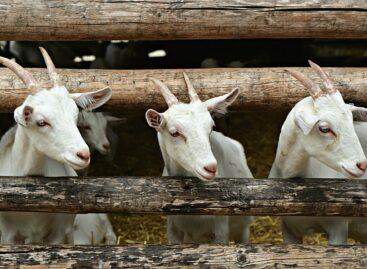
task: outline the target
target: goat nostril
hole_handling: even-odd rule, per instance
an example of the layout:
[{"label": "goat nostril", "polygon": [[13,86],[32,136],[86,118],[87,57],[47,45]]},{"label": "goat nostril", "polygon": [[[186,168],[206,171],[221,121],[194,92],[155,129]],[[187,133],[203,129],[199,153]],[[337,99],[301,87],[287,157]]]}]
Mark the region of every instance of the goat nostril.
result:
[{"label": "goat nostril", "polygon": [[363,163],[359,163],[358,167],[360,167],[358,168],[364,171],[367,169],[367,163],[365,162],[361,162]]},{"label": "goat nostril", "polygon": [[104,144],[102,145],[105,150],[109,150],[110,149],[110,145],[108,144]]},{"label": "goat nostril", "polygon": [[359,162],[361,163],[357,163],[357,167],[362,171],[366,171],[367,167],[367,163],[365,162]]},{"label": "goat nostril", "polygon": [[210,164],[212,165],[208,165],[204,167],[204,170],[208,172],[209,173],[216,173],[217,169],[217,165],[215,164]]},{"label": "goat nostril", "polygon": [[89,151],[78,151],[76,155],[81,159],[85,161],[88,161],[90,157],[90,155]]}]

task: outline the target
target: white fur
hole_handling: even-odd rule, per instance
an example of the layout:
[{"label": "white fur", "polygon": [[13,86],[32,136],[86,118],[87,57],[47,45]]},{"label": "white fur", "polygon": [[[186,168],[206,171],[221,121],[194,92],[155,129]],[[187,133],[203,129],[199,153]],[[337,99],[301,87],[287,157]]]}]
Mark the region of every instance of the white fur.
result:
[{"label": "white fur", "polygon": [[[184,216],[176,215],[167,217],[168,233],[169,243],[173,244],[184,243],[228,243],[229,239],[238,243],[247,243],[249,239],[249,226],[253,220],[253,217],[218,216],[196,216],[188,215]],[[236,141],[227,137],[220,133],[214,131],[209,135],[210,143],[213,154],[218,163],[218,168],[217,177],[230,177],[237,178],[241,177],[252,178],[252,174],[247,165],[246,159],[242,145]],[[168,156],[164,148],[160,147],[164,160],[169,160],[165,165],[163,176],[195,176],[194,173],[186,170]],[[161,141],[159,133],[158,135],[159,141]]]},{"label": "white fur", "polygon": [[[196,176],[203,180],[210,180],[216,177],[253,177],[247,165],[243,148],[238,142],[212,130],[214,122],[209,112],[223,112],[227,106],[235,100],[239,93],[236,89],[229,94],[211,99],[205,102],[193,101],[189,104],[177,103],[170,106],[168,110],[163,113],[159,113],[151,109],[147,111],[146,116],[148,124],[157,130],[159,143],[165,165],[163,176]],[[172,244],[185,243],[228,243],[230,235],[232,240],[239,242],[248,242],[249,227],[252,217],[239,217],[217,216],[167,216],[168,241]],[[208,172],[205,168],[217,166],[216,174]]]},{"label": "white fur", "polygon": [[[89,149],[78,130],[77,124],[78,109],[73,95],[68,93],[65,87],[56,86],[48,90],[43,90],[33,95],[28,96],[22,105],[15,110],[14,117],[18,124],[7,132],[1,140],[0,145],[0,176],[24,176],[28,175],[51,176],[77,176],[73,169],[83,169],[89,164],[89,159],[82,159],[77,156],[78,151],[89,155]],[[72,241],[72,228],[75,216],[71,214],[8,212],[0,212],[0,229],[2,233],[1,242],[6,243],[31,244],[40,243],[59,244]],[[36,125],[42,121],[46,121],[48,125],[41,127]],[[94,101],[93,108],[103,104],[103,102]],[[78,94],[77,98],[81,101],[82,95]],[[92,92],[84,95],[93,96]]]},{"label": "white fur", "polygon": [[[73,238],[72,234],[75,215],[71,214],[42,213],[30,212],[0,212],[0,218],[1,244],[39,244],[43,243],[58,244],[72,242]],[[76,176],[75,171],[68,166],[45,157],[41,169],[40,173],[46,176]],[[3,138],[15,133],[17,129],[16,125],[6,133]],[[8,149],[12,149],[12,145],[8,145]],[[0,149],[0,155],[4,152]],[[1,175],[8,175],[10,174],[3,173]],[[0,144],[4,143],[2,138],[2,140]],[[19,176],[24,174],[15,174]],[[16,139],[14,135],[12,139]]]},{"label": "white fur", "polygon": [[111,224],[108,218],[107,214],[78,214],[75,219],[74,226],[74,244],[79,245],[95,245],[104,244],[111,245],[116,244],[116,236],[114,232]]},{"label": "white fur", "polygon": [[[359,241],[360,242],[366,245],[367,241],[367,218],[356,217],[354,218],[350,218],[349,221],[349,234],[348,232],[349,237]],[[355,129],[360,141],[365,154],[367,153],[367,123],[365,122],[354,122],[354,125]],[[366,174],[361,178],[366,179],[367,179],[367,174]]]},{"label": "white fur", "polygon": [[[291,178],[295,177],[312,178],[323,178],[360,177],[365,173],[357,167],[357,162],[366,163],[366,158],[353,126],[353,116],[350,107],[345,104],[339,92],[324,95],[314,100],[308,97],[298,102],[289,114],[282,127],[275,160],[268,178]],[[348,219],[335,217],[299,217],[282,217],[284,243],[301,243],[304,235],[316,232],[324,232],[328,234],[330,244],[345,244],[347,240],[348,226]],[[336,136],[329,134],[322,134],[317,128],[326,123],[331,127]]]},{"label": "white fur", "polygon": [[[125,120],[123,119],[111,116],[110,116],[100,112],[90,112],[82,110],[84,111],[79,112],[78,125],[83,137],[91,150],[95,149],[100,153],[104,155],[109,154],[111,160],[113,158],[113,154],[116,149],[117,140],[114,138],[117,137],[109,127],[108,124],[119,123]],[[74,226],[74,244],[83,244],[96,245],[105,243],[106,244],[111,245],[116,243],[116,236],[109,220],[107,214],[78,214],[75,219]],[[110,142],[111,136],[115,140]],[[108,149],[103,146],[108,144]]]},{"label": "white fur", "polygon": [[83,110],[79,112],[78,121],[78,127],[84,139],[88,145],[91,151],[97,150],[101,155],[108,155],[112,160],[116,150],[118,137],[113,131],[111,127],[117,124],[121,123],[125,121],[125,119],[112,116],[106,114],[101,112],[89,112]]}]

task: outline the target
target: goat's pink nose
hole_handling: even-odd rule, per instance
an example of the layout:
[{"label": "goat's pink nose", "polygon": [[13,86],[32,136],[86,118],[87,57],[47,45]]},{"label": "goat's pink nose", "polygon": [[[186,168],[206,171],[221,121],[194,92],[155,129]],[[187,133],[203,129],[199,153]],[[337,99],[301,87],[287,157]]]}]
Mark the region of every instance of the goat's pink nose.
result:
[{"label": "goat's pink nose", "polygon": [[366,172],[367,166],[367,161],[365,161],[357,163],[357,166],[360,170],[364,172],[365,170]]},{"label": "goat's pink nose", "polygon": [[217,169],[217,165],[216,163],[212,163],[212,164],[207,165],[204,167],[204,171],[205,170],[209,173],[216,173]]},{"label": "goat's pink nose", "polygon": [[106,150],[109,150],[110,148],[110,144],[106,143],[101,146]]},{"label": "goat's pink nose", "polygon": [[78,151],[76,154],[79,158],[85,161],[88,161],[90,157],[90,153],[88,149],[88,151],[86,150],[82,151]]}]

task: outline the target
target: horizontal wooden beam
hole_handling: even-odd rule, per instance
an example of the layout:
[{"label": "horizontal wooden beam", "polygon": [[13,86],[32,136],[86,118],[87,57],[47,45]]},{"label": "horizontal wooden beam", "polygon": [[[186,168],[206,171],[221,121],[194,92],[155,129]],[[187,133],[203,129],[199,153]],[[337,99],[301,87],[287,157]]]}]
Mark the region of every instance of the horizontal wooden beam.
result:
[{"label": "horizontal wooden beam", "polygon": [[[91,91],[109,85],[113,88],[113,95],[111,99],[102,109],[111,111],[142,110],[152,108],[164,110],[167,106],[159,92],[148,78],[154,77],[161,80],[169,86],[178,99],[184,102],[189,101],[183,78],[182,71],[186,72],[203,100],[219,95],[227,93],[235,87],[241,87],[241,95],[231,107],[232,110],[284,110],[289,109],[302,98],[309,94],[300,83],[284,72],[284,68],[243,68],[237,69],[227,68],[224,69],[161,70],[77,70],[64,69],[59,71],[67,87],[72,91]],[[367,68],[325,68],[334,80],[337,88],[341,91],[346,101],[367,106]],[[6,69],[0,67],[0,112],[11,112],[22,103],[28,93],[21,82],[13,73]],[[41,82],[43,87],[49,86],[49,82],[45,69],[33,69],[32,72],[37,80]],[[317,81],[321,80],[308,68],[296,68]]]},{"label": "horizontal wooden beam", "polygon": [[227,39],[262,38],[367,38],[367,5],[365,1],[355,0],[340,0],[336,1],[318,0],[300,0],[294,1],[264,0],[260,2],[255,0],[199,0],[193,1],[183,0],[179,1],[175,0],[158,1],[154,0],[128,1],[73,0],[25,1],[2,0],[0,10],[2,21],[0,29],[0,40],[97,40],[130,39],[151,40],[162,39]]},{"label": "horizontal wooden beam", "polygon": [[322,179],[290,179],[286,180],[268,179],[217,179],[207,183],[195,178],[149,177],[114,177],[86,178],[44,178],[30,177],[26,178],[8,177],[0,177],[0,211],[28,211],[82,213],[97,212],[151,214],[198,214],[221,215],[289,215],[334,216],[362,216],[367,217],[367,184],[365,180]]},{"label": "horizontal wooden beam", "polygon": [[367,264],[367,246],[318,246],[296,245],[251,245],[229,246],[189,245],[171,246],[163,245],[159,246],[151,245],[128,245],[126,246],[0,246],[0,264],[1,268],[12,266],[38,266],[50,266],[46,268],[166,268],[273,268],[365,268]]}]

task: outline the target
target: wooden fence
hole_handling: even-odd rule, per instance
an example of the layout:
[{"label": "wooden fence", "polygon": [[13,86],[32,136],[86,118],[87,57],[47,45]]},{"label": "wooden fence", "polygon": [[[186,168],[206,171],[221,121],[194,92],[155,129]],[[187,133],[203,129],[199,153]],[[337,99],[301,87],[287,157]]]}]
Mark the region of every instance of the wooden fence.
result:
[{"label": "wooden fence", "polygon": [[236,215],[298,215],[367,217],[367,180],[319,179],[227,179],[219,178],[207,183],[195,178],[153,177],[57,178],[15,177],[0,177],[0,211],[16,210],[21,211],[29,211],[79,213],[105,212],[112,213],[179,214]]},{"label": "wooden fence", "polygon": [[[12,210],[48,212],[81,213],[97,212],[122,213],[168,214],[287,215],[340,216],[367,216],[367,184],[365,180],[315,179],[216,179],[207,183],[195,178],[144,177],[82,178],[0,177],[0,211]],[[331,268],[362,268],[367,266],[367,251],[365,246],[317,246],[295,245],[243,245],[239,246],[193,245],[170,246],[166,245],[91,246],[24,246],[0,246],[0,266],[8,267],[21,264],[25,266],[47,265],[52,268],[90,268],[141,268],[148,267],[171,268],[186,268],[190,266],[217,268],[245,268],[249,267],[272,268],[302,267]]]},{"label": "wooden fence", "polygon": [[[143,0],[139,1],[105,0],[55,0],[23,1],[3,0],[0,4],[1,23],[0,40],[88,40],[137,39],[225,39],[260,38],[344,38],[367,39],[367,2],[356,0],[297,0],[293,1],[273,0],[254,1],[248,0]],[[93,212],[161,214],[295,215],[367,217],[367,183],[361,180],[319,179],[285,180],[223,179],[206,182],[190,178],[136,177],[92,178],[48,178],[26,177],[20,178],[0,177],[0,210],[83,213]],[[367,268],[367,246],[246,245],[236,246],[211,246],[205,245],[155,246],[129,245],[118,246],[0,246],[0,268],[45,268],[90,268],[142,268],[146,267],[179,268],[195,267],[206,268],[287,268],[291,267],[318,268]],[[233,110],[275,110],[288,109],[307,94],[301,85],[284,72],[283,68],[245,68],[229,69],[186,70],[199,94],[204,99],[224,93],[237,86],[243,91],[233,106]],[[182,78],[182,70],[150,70],[128,71],[106,70],[59,70],[70,91],[86,91],[109,85],[113,88],[113,96],[104,109],[112,111],[122,111],[127,109],[142,110],[149,108],[162,109],[167,106],[147,78],[152,77],[163,80],[181,100],[186,101],[187,97]],[[367,68],[329,68],[328,70],[347,101],[367,106],[366,80]],[[0,72],[0,112],[10,112],[23,101],[28,93],[21,82],[9,71],[2,68]],[[33,69],[35,77],[47,85],[48,78],[44,69]],[[301,68],[302,72],[315,76],[309,69]]]},{"label": "wooden fence", "polygon": [[[199,95],[203,100],[227,93],[236,87],[240,87],[241,94],[229,109],[234,110],[248,111],[259,110],[288,110],[303,97],[309,95],[301,84],[284,71],[285,68],[217,68],[213,69],[137,70],[106,70],[60,69],[59,73],[70,91],[86,91],[95,90],[109,85],[113,90],[112,98],[102,109],[111,111],[144,110],[150,108],[166,110],[167,106],[162,96],[149,79],[153,77],[162,80],[182,102],[188,101],[188,96],[182,73],[184,71],[188,74]],[[367,106],[367,68],[325,68],[334,80],[336,88],[342,92],[345,101]],[[7,69],[0,67],[0,112],[11,112],[20,104],[29,93],[25,88],[23,82]],[[50,86],[46,69],[30,69],[37,80],[45,86]],[[317,81],[321,81],[310,68],[296,68]]]},{"label": "wooden fence", "polygon": [[[253,245],[231,246],[185,245],[175,246],[159,245],[129,245],[127,246],[27,246],[0,246],[0,256],[2,266],[12,268],[52,268],[56,269],[67,268],[183,268],[269,268],[367,268],[366,246],[318,246],[296,245]],[[21,263],[24,267],[18,266]]]},{"label": "wooden fence", "polygon": [[335,1],[321,0],[295,0],[291,1],[273,0],[198,0],[194,1],[182,0],[170,0],[158,1],[154,0],[124,1],[108,0],[104,1],[96,0],[47,0],[40,1],[26,0],[22,1],[2,0],[0,6],[0,14],[1,20],[0,35],[3,40],[100,40],[123,39],[222,39],[265,38],[367,38],[366,21],[367,2],[359,0],[339,0]]}]

